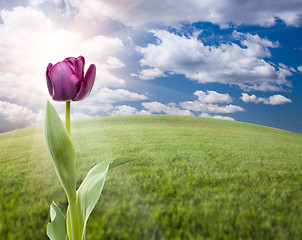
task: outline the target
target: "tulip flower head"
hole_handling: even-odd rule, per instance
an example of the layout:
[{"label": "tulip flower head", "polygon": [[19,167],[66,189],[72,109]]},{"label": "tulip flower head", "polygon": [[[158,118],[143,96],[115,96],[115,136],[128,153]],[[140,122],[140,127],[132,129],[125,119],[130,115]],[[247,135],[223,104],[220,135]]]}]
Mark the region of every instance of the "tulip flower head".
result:
[{"label": "tulip flower head", "polygon": [[77,101],[84,100],[90,93],[92,89],[95,79],[96,72],[96,68],[94,64],[90,65],[84,77],[84,72],[85,58],[81,56],[77,58],[71,57],[65,59],[61,62],[59,62],[54,65],[50,62],[46,71],[46,77],[49,94],[50,94],[53,100],[60,101]]}]

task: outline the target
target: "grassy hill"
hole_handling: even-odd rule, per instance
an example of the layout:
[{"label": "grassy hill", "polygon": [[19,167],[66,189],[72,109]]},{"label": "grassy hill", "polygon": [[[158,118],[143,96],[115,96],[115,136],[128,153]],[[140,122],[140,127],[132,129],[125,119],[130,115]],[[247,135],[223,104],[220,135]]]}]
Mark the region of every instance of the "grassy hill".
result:
[{"label": "grassy hill", "polygon": [[[194,117],[153,115],[155,116],[132,116],[106,117],[76,121],[72,122],[71,134],[77,155],[78,186],[90,168],[100,161],[119,156],[129,156],[138,157],[137,161],[124,165],[109,172],[101,198],[91,216],[87,227],[87,239],[227,239],[301,239],[302,233],[302,135],[281,130],[245,123]],[[47,239],[45,232],[49,216],[49,205],[54,200],[65,212],[67,203],[44,144],[42,126],[0,134],[0,239]]]}]

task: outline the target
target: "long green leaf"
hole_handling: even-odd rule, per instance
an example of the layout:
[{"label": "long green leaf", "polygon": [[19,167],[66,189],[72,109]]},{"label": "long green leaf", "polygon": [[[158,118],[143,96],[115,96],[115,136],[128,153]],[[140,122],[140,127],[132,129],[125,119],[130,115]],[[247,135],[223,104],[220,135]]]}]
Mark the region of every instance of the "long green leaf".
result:
[{"label": "long green leaf", "polygon": [[66,222],[63,214],[57,205],[53,202],[50,206],[50,213],[51,221],[47,226],[47,236],[52,240],[66,240],[67,238],[66,226]]},{"label": "long green leaf", "polygon": [[105,180],[108,170],[123,164],[135,160],[132,158],[115,158],[117,159],[104,161],[98,164],[91,169],[88,173],[86,177],[77,191],[77,203],[78,211],[80,214],[81,218],[80,220],[82,227],[81,231],[82,237],[81,239],[84,240],[86,231],[86,223],[100,196],[104,185]]},{"label": "long green leaf", "polygon": [[59,116],[53,106],[47,101],[46,113],[45,117],[44,128],[44,135],[46,146],[52,158],[55,168],[56,172],[61,183],[69,199],[75,199],[76,189],[76,182],[75,159],[75,153],[70,137],[65,128]]},{"label": "long green leaf", "polygon": [[67,210],[66,216],[67,220],[66,222],[67,226],[67,230],[68,236],[72,236],[72,229],[71,222],[70,209],[68,205]]},{"label": "long green leaf", "polygon": [[109,166],[109,170],[110,170],[123,164],[136,160],[135,158],[127,157],[118,157],[120,158],[115,158],[111,163]]}]

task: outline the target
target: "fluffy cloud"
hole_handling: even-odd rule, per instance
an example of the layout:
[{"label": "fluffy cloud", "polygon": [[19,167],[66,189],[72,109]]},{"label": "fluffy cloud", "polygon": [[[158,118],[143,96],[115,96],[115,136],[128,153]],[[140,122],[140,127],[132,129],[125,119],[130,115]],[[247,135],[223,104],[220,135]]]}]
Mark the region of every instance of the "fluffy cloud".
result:
[{"label": "fluffy cloud", "polygon": [[[19,105],[12,105],[11,108],[6,108],[5,112],[0,117],[2,125],[7,124],[7,129],[15,129],[15,126],[21,127],[30,126],[34,123],[38,123],[36,114],[39,110],[44,109],[46,100],[49,97],[47,89],[45,75],[46,67],[49,62],[55,63],[62,60],[66,57],[83,55],[86,59],[86,66],[93,62],[97,67],[97,75],[94,88],[91,95],[99,95],[98,90],[102,95],[107,86],[121,87],[125,85],[125,80],[114,75],[115,70],[125,67],[125,65],[118,57],[119,53],[123,52],[125,48],[124,44],[120,39],[106,37],[102,35],[98,35],[91,37],[87,37],[78,32],[57,28],[51,20],[41,11],[28,7],[17,7],[10,10],[2,10],[0,14],[2,21],[0,25],[0,82],[1,86],[0,91],[0,99],[8,99],[12,102],[18,103]],[[89,116],[83,113],[78,113],[72,115],[73,118],[81,118]],[[27,116],[18,118],[13,118],[8,116],[14,116],[19,112]],[[19,119],[26,119],[23,124],[19,123]],[[81,104],[75,104],[74,108],[80,108]],[[94,105],[92,101],[91,105],[92,109]],[[9,103],[5,103],[7,107]]]},{"label": "fluffy cloud", "polygon": [[[126,105],[118,105],[116,106],[112,104],[104,104],[100,106],[92,106],[87,108],[97,117],[102,116],[109,116],[128,115],[144,115],[151,114],[151,113],[145,110],[141,110],[141,111],[136,108],[132,106]],[[80,117],[78,115],[77,118],[71,118],[74,119],[78,119],[91,117],[89,115],[81,114]],[[73,116],[72,114],[71,117]]]},{"label": "fluffy cloud", "polygon": [[202,91],[196,91],[195,90],[194,95],[198,97],[198,100],[192,101],[187,101],[179,103],[180,107],[184,109],[196,112],[209,113],[232,113],[246,111],[242,107],[230,104],[231,105],[224,105],[222,106],[218,104],[226,103],[231,103],[232,99],[229,94],[222,94],[215,91],[207,91],[206,93]]},{"label": "fluffy cloud", "polygon": [[190,110],[197,112],[204,111],[200,114],[196,116],[219,119],[230,120],[235,120],[235,119],[229,116],[213,115],[211,115],[207,112],[216,113],[231,113],[241,111],[243,111],[243,109],[237,106],[231,105],[220,107],[217,105],[209,104],[205,104],[203,108],[198,107],[194,108],[194,107],[190,108],[185,105],[189,102],[186,102],[186,104],[182,103],[178,105],[174,103],[171,103],[166,105],[159,102],[153,101],[155,102],[146,102],[142,103],[143,107],[147,110],[144,110],[139,113],[136,112],[135,114],[147,114],[162,113],[170,115],[177,115],[194,116],[194,115]]},{"label": "fluffy cloud", "polygon": [[198,97],[198,101],[201,103],[228,103],[232,102],[232,99],[228,93],[226,94],[222,94],[215,91],[209,91],[209,89],[206,93],[200,90],[199,91],[195,91],[194,94],[195,95]]},{"label": "fluffy cloud", "polygon": [[109,38],[102,35],[98,35],[91,38],[85,38],[83,42],[76,46],[74,46],[74,52],[78,47],[78,51],[82,51],[87,56],[92,60],[90,61],[101,63],[105,61],[110,67],[111,68],[119,68],[124,66],[124,64],[120,62],[120,60],[116,58],[112,57],[112,56],[117,54],[119,52],[124,50],[124,46],[122,42],[119,38]]},{"label": "fluffy cloud", "polygon": [[43,123],[44,112],[40,111],[37,113],[32,112],[31,110],[25,107],[15,104],[3,101],[0,101],[0,133],[2,132],[14,130],[20,128],[32,126]]},{"label": "fluffy cloud", "polygon": [[148,99],[148,97],[142,94],[140,94],[123,89],[115,89],[115,90],[107,88],[102,88],[93,96],[87,99],[86,101],[92,102],[96,101],[98,104],[105,103],[114,103],[128,101],[140,101]]},{"label": "fluffy cloud", "polygon": [[153,101],[155,102],[146,102],[142,103],[143,107],[148,110],[147,111],[147,112],[152,114],[155,113],[164,113],[170,115],[180,115],[193,116],[193,112],[192,114],[189,110],[184,110],[176,107],[174,104],[170,104],[170,106],[163,104],[159,102]]},{"label": "fluffy cloud", "polygon": [[87,63],[92,62],[96,64],[98,71],[102,71],[102,74],[97,74],[96,87],[113,86],[121,86],[125,84],[125,81],[114,76],[110,71],[114,69],[123,67],[124,65],[115,55],[119,52],[124,50],[124,46],[121,40],[117,38],[108,38],[101,35],[90,38],[86,38],[79,33],[55,28],[52,22],[42,12],[29,8],[18,7],[10,11],[2,10],[1,15],[3,22],[0,26],[0,54],[1,58],[0,73],[0,85],[1,83],[0,97],[8,97],[21,101],[25,104],[31,104],[41,102],[47,98],[47,90],[45,77],[45,69],[49,62],[54,63],[58,61],[62,61],[65,57],[82,55],[86,57]]},{"label": "fluffy cloud", "polygon": [[[223,114],[239,112],[245,111],[245,109],[239,106],[233,105],[232,104],[228,105],[220,105],[220,104],[233,102],[229,94],[222,94],[215,91],[207,91],[206,93],[202,91],[195,91],[194,95],[198,97],[198,100],[181,102],[177,104],[175,103],[171,103],[167,105],[155,101],[153,102],[146,102],[142,103],[143,107],[150,113],[163,113],[171,115],[186,115],[190,116],[195,115],[191,112],[202,112],[202,116],[211,117],[215,117],[208,114],[211,113],[218,113]],[[216,115],[215,118],[223,118],[225,119],[228,118],[230,121],[230,117],[226,117]]]},{"label": "fluffy cloud", "polygon": [[[19,74],[8,72],[0,72],[0,82],[1,86],[0,91],[0,98],[8,98],[17,100],[21,102],[25,105],[32,104],[38,104],[42,102],[45,104],[44,100],[48,97],[48,93],[45,81],[41,81],[40,77],[30,75],[29,73]],[[44,75],[41,76],[44,77]]]},{"label": "fluffy cloud", "polygon": [[267,98],[257,97],[254,94],[250,95],[246,93],[242,93],[242,98],[241,96],[242,101],[246,102],[246,103],[250,102],[257,103],[263,103],[267,105],[279,105],[289,103],[293,102],[292,101],[292,100],[287,98],[282,95],[278,94],[279,95],[274,95]]},{"label": "fluffy cloud", "polygon": [[145,69],[141,70],[140,74],[138,76],[140,79],[145,80],[149,80],[159,77],[164,77],[166,76],[160,69],[156,68],[147,68],[149,69]]},{"label": "fluffy cloud", "polygon": [[227,116],[215,115],[211,115],[207,113],[203,113],[199,116],[201,117],[210,118],[220,119],[227,120],[235,121],[235,119],[231,117]]},{"label": "fluffy cloud", "polygon": [[280,1],[262,0],[246,1],[230,0],[226,1],[216,0],[164,0],[166,1],[155,0],[151,1],[147,0],[141,0],[137,1],[129,0],[122,1],[118,0],[104,1],[106,0],[86,0],[82,1],[74,0],[64,0],[70,5],[77,8],[80,16],[95,19],[103,19],[106,17],[113,19],[127,25],[136,26],[140,26],[150,22],[160,22],[167,25],[177,25],[184,22],[190,23],[199,21],[216,23],[223,27],[227,27],[230,23],[237,25],[243,24],[252,25],[271,26],[275,24],[277,19],[281,19],[288,25],[297,26],[301,26],[302,22],[301,16],[302,8],[300,2],[296,0]]},{"label": "fluffy cloud", "polygon": [[207,113],[232,113],[246,111],[242,107],[234,105],[230,104],[232,105],[219,106],[218,104],[204,104],[198,101],[188,101],[184,102],[181,102],[180,105],[183,108],[191,111]]},{"label": "fluffy cloud", "polygon": [[297,67],[298,71],[300,71],[302,74],[302,66],[299,66]]},{"label": "fluffy cloud", "polygon": [[112,110],[111,115],[115,116],[118,115],[133,115],[138,114],[138,112],[136,108],[131,106],[125,105],[120,105],[122,106],[117,106]]},{"label": "fluffy cloud", "polygon": [[133,107],[125,105],[117,106],[115,104],[120,102],[141,101],[148,99],[148,97],[142,94],[140,94],[123,89],[115,89],[115,90],[107,88],[103,88],[93,93],[86,99],[84,103],[80,101],[75,107],[79,112],[87,108],[91,114],[99,116],[112,115],[127,115],[126,113],[132,114],[136,114],[139,112]]},{"label": "fluffy cloud", "polygon": [[181,74],[191,80],[200,83],[218,82],[220,83],[237,85],[246,91],[255,89],[263,91],[274,91],[282,89],[283,85],[290,85],[286,77],[292,74],[290,70],[281,66],[274,66],[263,59],[271,56],[269,48],[277,47],[279,43],[274,43],[266,39],[262,39],[257,35],[245,34],[234,31],[233,38],[241,43],[240,44],[230,43],[221,44],[218,46],[211,46],[205,45],[194,35],[189,37],[181,36],[162,30],[153,31],[154,35],[158,40],[157,44],[149,44],[144,48],[138,48],[138,52],[142,53],[143,57],[140,61],[141,65],[145,68],[139,75],[142,79],[151,79],[150,74],[144,75],[148,66],[151,70],[158,69],[157,72],[164,73],[171,73]]}]

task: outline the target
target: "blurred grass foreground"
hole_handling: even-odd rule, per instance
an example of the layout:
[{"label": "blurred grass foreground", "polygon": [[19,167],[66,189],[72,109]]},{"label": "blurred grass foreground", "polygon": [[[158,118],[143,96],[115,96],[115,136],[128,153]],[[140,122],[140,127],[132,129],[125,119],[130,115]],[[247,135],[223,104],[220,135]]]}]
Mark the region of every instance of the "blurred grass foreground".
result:
[{"label": "blurred grass foreground", "polygon": [[[101,197],[89,220],[87,231],[87,240],[106,239],[286,239],[301,239],[302,231],[302,135],[285,131],[251,124],[222,120],[193,117],[153,115],[149,116],[131,116],[109,117],[81,120],[72,122],[72,139],[75,146],[77,157],[78,187],[90,168],[101,161],[120,156],[130,156],[139,159],[109,172]],[[67,201],[56,175],[44,143],[42,127],[34,127],[0,134],[0,239],[47,239],[45,231],[49,218],[49,206],[53,200],[66,213]]]}]

